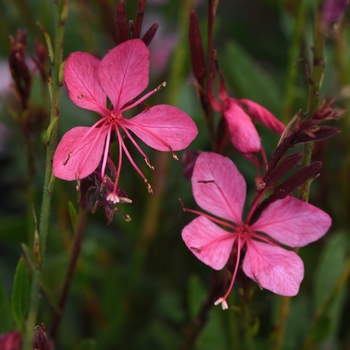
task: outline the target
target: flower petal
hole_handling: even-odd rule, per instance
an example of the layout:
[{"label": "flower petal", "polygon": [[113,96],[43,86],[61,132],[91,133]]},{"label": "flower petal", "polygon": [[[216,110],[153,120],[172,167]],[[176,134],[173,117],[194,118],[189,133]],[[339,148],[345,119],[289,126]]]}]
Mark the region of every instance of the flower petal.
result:
[{"label": "flower petal", "polygon": [[94,111],[100,114],[104,114],[106,110],[106,95],[102,88],[98,79],[97,73],[100,62],[101,61],[88,53],[80,52],[74,52],[67,59],[64,70],[64,78],[65,84],[68,90],[69,96],[73,102],[79,107]]},{"label": "flower petal", "polygon": [[76,127],[65,133],[63,136],[55,152],[53,159],[53,173],[55,176],[64,180],[77,180],[77,173],[81,179],[91,174],[97,167],[101,159],[104,147],[106,132],[104,132],[102,128]]},{"label": "flower petal", "polygon": [[298,199],[289,196],[281,200],[276,201],[269,205],[262,213],[259,219],[251,226],[252,230],[264,232],[281,243],[293,247],[299,247],[304,246],[312,242],[317,240],[325,234],[331,226],[332,220],[328,214],[314,206]]},{"label": "flower petal", "polygon": [[98,72],[98,75],[101,85],[113,104],[114,111],[118,112],[122,106],[129,102],[141,93],[147,87],[149,79],[149,51],[145,44],[140,39],[134,39],[122,43],[108,52],[101,61]]},{"label": "flower petal", "polygon": [[301,258],[294,252],[288,251],[280,247],[251,240],[247,244],[247,249],[243,264],[243,269],[246,275],[258,283],[261,288],[267,289],[277,294],[285,296],[293,296],[297,294],[299,290],[300,284],[304,276],[304,267]]},{"label": "flower petal", "polygon": [[186,245],[197,258],[214,269],[219,270],[223,268],[227,262],[229,258],[235,238],[234,235],[224,230],[205,217],[204,216],[200,216],[195,219],[182,230],[182,237]]},{"label": "flower petal", "polygon": [[249,157],[251,153],[257,152],[261,149],[261,145],[260,138],[256,129],[250,118],[244,111],[237,103],[235,99],[228,99],[228,107],[223,113],[229,129],[231,142],[237,150]]},{"label": "flower petal", "polygon": [[228,158],[215,153],[204,152],[198,156],[194,169],[192,177],[192,188],[194,197],[198,205],[203,209],[217,216],[231,221],[237,224],[242,224],[242,214],[246,193],[246,184],[243,177],[233,162]]},{"label": "flower petal", "polygon": [[285,125],[280,121],[269,111],[265,108],[259,104],[255,102],[248,99],[240,99],[239,102],[244,104],[247,108],[247,114],[251,117],[255,119],[271,130],[275,132],[280,135],[282,134],[285,128]]},{"label": "flower petal", "polygon": [[191,143],[198,133],[197,127],[191,118],[184,112],[174,107],[167,105],[157,105],[149,109],[130,119],[123,119],[121,122],[125,127],[132,131],[144,142],[149,146],[160,151],[171,151],[181,150],[185,148]]}]

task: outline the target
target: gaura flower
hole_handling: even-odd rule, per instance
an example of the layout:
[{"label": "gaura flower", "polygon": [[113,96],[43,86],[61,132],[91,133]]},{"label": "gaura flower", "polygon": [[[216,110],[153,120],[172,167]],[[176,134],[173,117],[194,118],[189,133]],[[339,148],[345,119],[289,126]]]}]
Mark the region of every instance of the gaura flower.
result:
[{"label": "gaura flower", "polygon": [[[258,133],[252,121],[252,118],[263,124],[263,125],[280,135],[282,134],[285,128],[284,124],[280,121],[268,110],[259,104],[248,99],[235,99],[228,96],[224,83],[224,80],[220,71],[220,89],[219,94],[220,102],[216,100],[212,94],[209,94],[209,99],[213,109],[222,114],[225,120],[233,146],[246,157],[248,158],[252,157],[255,153],[260,151],[261,147],[261,141]],[[211,89],[211,84],[209,89]]]},{"label": "gaura flower", "polygon": [[[57,147],[53,160],[53,172],[56,177],[66,180],[79,180],[94,172],[102,159],[101,176],[104,177],[111,139],[117,137],[119,145],[119,156],[114,189],[107,199],[115,203],[120,202],[116,192],[121,169],[123,152],[148,186],[148,191],[153,192],[145,177],[132,158],[123,139],[122,132],[127,136],[144,158],[148,166],[152,167],[147,157],[138,145],[130,131],[137,136],[150,147],[160,151],[170,151],[175,159],[178,159],[173,151],[185,149],[193,140],[198,132],[194,122],[187,114],[172,106],[163,104],[148,108],[133,118],[127,119],[123,116],[124,112],[140,104],[148,97],[161,88],[165,83],[135,101],[132,101],[147,87],[149,80],[149,51],[144,43],[138,39],[133,39],[125,42],[112,49],[100,60],[87,53],[81,52],[75,52],[68,57],[64,70],[64,79],[70,99],[79,107],[94,111],[100,115],[100,119],[91,127],[75,127],[65,134]],[[106,108],[107,96],[112,105],[111,109]]]},{"label": "gaura flower", "polygon": [[[304,275],[304,268],[302,260],[295,252],[284,249],[279,244],[291,247],[301,247],[317,240],[325,234],[331,225],[331,219],[328,214],[310,204],[290,196],[272,203],[264,210],[258,220],[252,224],[247,219],[245,223],[242,219],[242,213],[246,195],[246,182],[234,164],[229,158],[213,153],[203,153],[197,158],[192,177],[192,188],[194,197],[198,205],[218,218],[192,210],[184,209],[200,215],[184,228],[182,232],[182,238],[187,246],[197,258],[214,269],[221,270],[229,260],[234,244],[236,248],[236,261],[230,286],[226,294],[217,300],[216,305],[222,303],[223,310],[228,308],[226,300],[232,288],[240,262],[241,254],[245,251],[243,262],[243,271],[250,278],[257,282],[260,288],[264,288],[281,295],[288,296],[293,296],[297,294]],[[225,227],[229,230],[224,230],[221,226]]]}]

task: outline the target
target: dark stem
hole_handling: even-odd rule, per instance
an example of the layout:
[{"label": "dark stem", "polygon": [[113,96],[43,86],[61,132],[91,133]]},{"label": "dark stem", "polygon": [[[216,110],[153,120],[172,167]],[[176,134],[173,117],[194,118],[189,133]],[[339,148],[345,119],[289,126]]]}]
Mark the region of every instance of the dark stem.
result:
[{"label": "dark stem", "polygon": [[217,274],[214,270],[212,278],[211,288],[207,297],[203,302],[201,308],[198,313],[196,318],[190,322],[184,329],[184,340],[182,344],[179,348],[179,350],[190,350],[195,348],[195,343],[202,331],[208,320],[209,316],[210,309],[213,307],[214,303],[218,298],[218,296],[222,290],[222,284],[217,279]]},{"label": "dark stem", "polygon": [[51,338],[55,338],[63,315],[68,295],[74,275],[75,270],[80,253],[82,240],[87,218],[88,210],[86,206],[80,206],[80,209],[78,217],[78,223],[74,239],[71,256],[68,268],[66,274],[64,282],[60,295],[58,305],[50,335]]}]

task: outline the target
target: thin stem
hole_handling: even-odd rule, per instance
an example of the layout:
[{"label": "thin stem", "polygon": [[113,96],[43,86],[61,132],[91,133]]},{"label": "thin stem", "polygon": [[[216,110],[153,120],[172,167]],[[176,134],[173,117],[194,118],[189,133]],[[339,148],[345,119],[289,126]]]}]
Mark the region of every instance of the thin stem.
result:
[{"label": "thin stem", "polygon": [[196,318],[190,322],[184,329],[184,340],[178,350],[190,350],[195,348],[195,344],[203,329],[207,322],[209,317],[209,313],[216,300],[218,295],[220,295],[222,288],[222,283],[218,283],[217,278],[217,272],[213,271],[211,282],[211,288],[198,313]]},{"label": "thin stem", "polygon": [[253,340],[251,328],[251,327],[250,304],[251,306],[250,300],[246,300],[244,299],[242,307],[243,319],[244,334],[245,344],[245,349],[254,350],[255,348],[254,340]]},{"label": "thin stem", "polygon": [[[309,86],[307,108],[307,117],[311,118],[316,111],[319,101],[319,96],[325,69],[324,46],[325,41],[322,26],[322,0],[318,0],[316,6],[315,14],[314,33],[313,62],[312,71],[309,80]],[[313,143],[310,142],[303,145],[303,157],[301,163],[303,168],[311,163],[311,159],[313,147]],[[299,198],[305,201],[308,201],[311,180],[302,185],[299,191]]]},{"label": "thin stem", "polygon": [[283,344],[285,331],[286,327],[286,321],[287,321],[290,309],[290,302],[291,298],[289,297],[280,297],[278,311],[277,320],[275,324],[274,325],[274,329],[272,334],[271,335],[271,349],[274,350],[279,350],[283,348]]},{"label": "thin stem", "polygon": [[71,256],[68,268],[66,274],[64,282],[60,295],[58,304],[58,308],[54,319],[52,328],[50,334],[51,338],[55,338],[63,315],[66,302],[70,288],[74,275],[75,270],[80,253],[82,240],[87,218],[88,210],[86,206],[81,205],[78,218],[78,223],[74,239]]},{"label": "thin stem", "polygon": [[295,89],[297,73],[297,61],[300,54],[300,50],[302,35],[305,28],[305,0],[300,0],[296,2],[296,7],[295,22],[292,40],[291,45],[289,49],[288,56],[288,64],[286,92],[283,110],[282,116],[282,120],[286,125],[291,118],[294,99],[295,97]]},{"label": "thin stem", "polygon": [[50,121],[52,123],[57,120],[53,127],[47,147],[45,176],[39,228],[39,237],[41,265],[33,271],[31,287],[31,292],[26,331],[23,347],[24,350],[32,350],[32,345],[34,334],[34,328],[36,323],[39,305],[39,293],[42,270],[45,260],[45,253],[49,222],[49,218],[51,201],[51,193],[50,182],[52,174],[52,165],[51,163],[57,142],[57,136],[59,112],[61,85],[59,79],[59,75],[62,63],[65,22],[68,10],[68,0],[56,0],[55,38],[54,59],[52,70],[52,95]]}]

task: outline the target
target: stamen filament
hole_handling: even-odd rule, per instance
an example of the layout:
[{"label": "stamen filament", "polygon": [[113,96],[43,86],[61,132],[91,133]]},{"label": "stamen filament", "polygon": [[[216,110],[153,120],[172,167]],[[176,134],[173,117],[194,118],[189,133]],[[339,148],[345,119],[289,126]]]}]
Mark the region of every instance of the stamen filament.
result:
[{"label": "stamen filament", "polygon": [[121,142],[122,147],[129,160],[134,168],[138,173],[144,180],[147,184],[148,183],[147,179],[135,163],[128,150],[124,143],[125,142]]},{"label": "stamen filament", "polygon": [[110,142],[111,130],[112,125],[110,123],[108,126],[108,130],[105,143],[103,158],[101,172],[101,178],[103,179],[105,174],[105,170],[108,157],[109,149]]},{"label": "stamen filament", "polygon": [[123,130],[127,136],[134,145],[139,152],[144,158],[147,165],[153,170],[154,168],[150,163],[149,159],[140,147],[136,142],[125,126],[121,125],[120,125]]},{"label": "stamen filament", "polygon": [[234,240],[237,236],[237,234],[233,233],[228,233],[222,236],[218,237],[212,241],[211,241],[203,246],[199,247],[191,247],[191,248],[199,253],[213,244],[226,240]]},{"label": "stamen filament", "polygon": [[156,88],[152,90],[139,99],[133,103],[118,111],[118,112],[116,111],[114,112],[121,113],[134,107],[138,105],[150,96],[161,89],[166,86],[166,82],[164,82],[161,84]]},{"label": "stamen filament", "polygon": [[179,197],[179,200],[181,204],[184,211],[187,212],[193,213],[198,215],[203,216],[214,222],[229,228],[235,231],[237,228],[236,226],[232,225],[229,223],[222,220],[216,218],[208,214],[200,212],[200,211],[189,209],[184,207],[183,203]]},{"label": "stamen filament", "polygon": [[238,270],[240,258],[240,253],[242,248],[241,243],[241,238],[238,238],[237,255],[235,269],[231,280],[230,285],[225,295],[217,300],[214,304],[216,305],[221,302],[223,310],[227,309],[228,307],[227,302],[226,300],[231,291],[233,287],[236,276]]},{"label": "stamen filament", "polygon": [[[86,152],[85,156],[81,162],[80,161],[79,170],[78,172],[81,173],[81,170],[87,159],[90,155],[90,153],[93,148],[103,132],[105,132],[104,129],[103,125],[99,130],[98,134],[95,137],[89,146],[88,152]],[[87,144],[86,144],[80,148],[80,149],[84,148]],[[75,155],[77,152],[78,151],[75,151]],[[72,155],[73,158],[74,154],[74,152]]]}]

